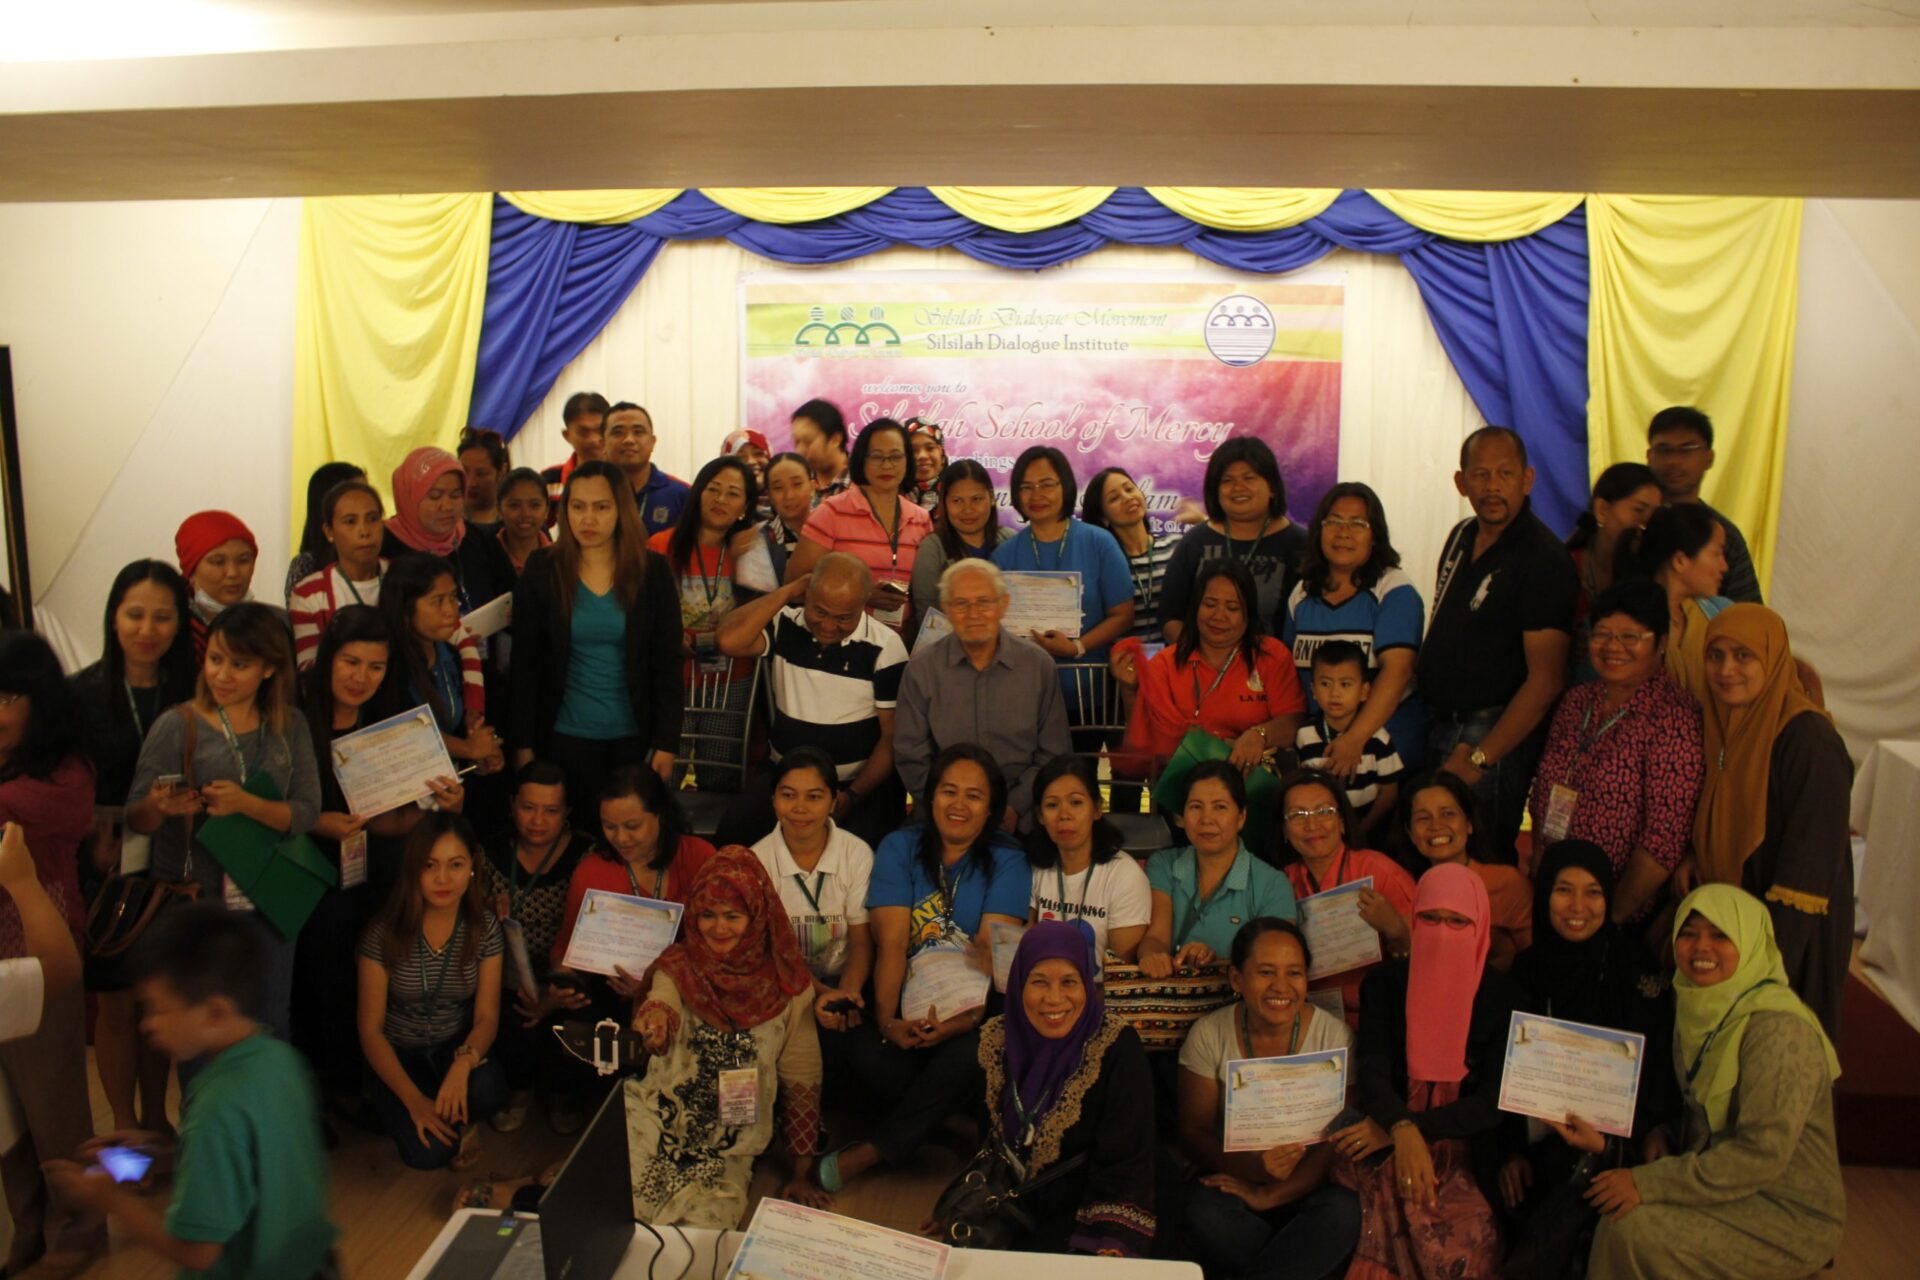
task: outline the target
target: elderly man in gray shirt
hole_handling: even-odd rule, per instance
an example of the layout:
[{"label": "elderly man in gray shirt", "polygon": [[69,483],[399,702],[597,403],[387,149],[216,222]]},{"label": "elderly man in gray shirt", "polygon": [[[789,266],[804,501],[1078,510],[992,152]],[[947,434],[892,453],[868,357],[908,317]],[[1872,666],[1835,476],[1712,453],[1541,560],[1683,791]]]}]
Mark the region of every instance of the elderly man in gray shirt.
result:
[{"label": "elderly man in gray shirt", "polygon": [[1000,569],[988,560],[968,558],[947,567],[939,582],[939,599],[953,633],[918,648],[908,661],[895,712],[894,749],[898,773],[912,795],[922,797],[931,761],[944,748],[964,741],[980,745],[997,761],[1007,780],[1009,805],[1001,824],[1010,831],[1030,817],[1033,777],[1047,760],[1072,750],[1057,663],[1043,648],[1002,628],[1010,594]]}]

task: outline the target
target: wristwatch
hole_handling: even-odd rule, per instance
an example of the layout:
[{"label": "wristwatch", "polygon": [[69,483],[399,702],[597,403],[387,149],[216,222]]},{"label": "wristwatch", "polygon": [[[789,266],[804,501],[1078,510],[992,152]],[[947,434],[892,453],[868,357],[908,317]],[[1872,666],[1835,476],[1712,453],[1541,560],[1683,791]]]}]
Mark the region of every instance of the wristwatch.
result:
[{"label": "wristwatch", "polygon": [[1490,767],[1493,762],[1489,759],[1482,748],[1476,744],[1469,754],[1469,761],[1475,768],[1483,771]]}]

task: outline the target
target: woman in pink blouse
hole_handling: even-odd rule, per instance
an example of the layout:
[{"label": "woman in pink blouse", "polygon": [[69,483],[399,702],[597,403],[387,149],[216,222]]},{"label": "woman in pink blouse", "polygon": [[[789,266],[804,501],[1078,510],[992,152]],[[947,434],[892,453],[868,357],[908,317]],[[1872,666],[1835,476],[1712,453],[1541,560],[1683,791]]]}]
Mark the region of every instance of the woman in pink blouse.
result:
[{"label": "woman in pink blouse", "polygon": [[790,582],[809,572],[822,556],[831,551],[846,551],[860,558],[871,571],[874,588],[868,604],[876,620],[904,632],[909,611],[909,585],[919,543],[932,534],[931,516],[902,491],[911,467],[908,437],[901,423],[882,417],[867,425],[856,438],[848,466],[854,486],[821,502],[809,517],[788,563],[785,578]]},{"label": "woman in pink blouse", "polygon": [[1666,674],[1664,653],[1670,619],[1664,590],[1646,580],[1630,580],[1605,589],[1594,599],[1588,653],[1599,678],[1568,691],[1556,712],[1529,800],[1535,849],[1569,838],[1589,840],[1606,850],[1618,880],[1612,915],[1621,922],[1642,918],[1686,851],[1704,768],[1700,710],[1695,701]]}]

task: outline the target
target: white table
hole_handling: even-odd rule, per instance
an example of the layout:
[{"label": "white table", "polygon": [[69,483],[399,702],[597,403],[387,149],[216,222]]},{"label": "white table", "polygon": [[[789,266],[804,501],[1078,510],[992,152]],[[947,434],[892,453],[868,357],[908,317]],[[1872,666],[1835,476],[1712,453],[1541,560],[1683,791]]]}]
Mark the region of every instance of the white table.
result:
[{"label": "white table", "polygon": [[[990,1252],[954,1249],[948,1274],[949,1280],[1001,1280],[1006,1277],[1044,1277],[1048,1280],[1204,1280],[1200,1266],[1189,1263],[1014,1252]],[[616,1280],[645,1280],[656,1251],[660,1257],[653,1271],[657,1279],[682,1274],[701,1280],[711,1275],[723,1276],[745,1234],[701,1228],[658,1228],[667,1248],[660,1250],[648,1230],[636,1225],[634,1238],[616,1274]],[[423,1280],[467,1220],[476,1215],[496,1216],[494,1211],[469,1209],[456,1212],[409,1274],[408,1280]]]},{"label": "white table", "polygon": [[1877,989],[1910,1024],[1920,1029],[1920,741],[1880,741],[1867,756],[1852,788],[1851,824],[1866,840],[1864,866],[1856,894],[1870,919],[1860,958]]}]

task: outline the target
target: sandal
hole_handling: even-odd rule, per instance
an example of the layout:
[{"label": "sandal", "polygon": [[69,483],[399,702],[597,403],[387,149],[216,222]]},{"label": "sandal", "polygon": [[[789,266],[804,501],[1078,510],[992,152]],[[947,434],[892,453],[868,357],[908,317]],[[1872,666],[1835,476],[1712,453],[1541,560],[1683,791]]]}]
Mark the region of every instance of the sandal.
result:
[{"label": "sandal", "polygon": [[455,1214],[466,1209],[491,1209],[494,1192],[494,1183],[490,1178],[471,1182],[454,1196],[452,1210]]},{"label": "sandal", "polygon": [[478,1125],[469,1125],[463,1131],[459,1146],[449,1163],[448,1168],[457,1172],[471,1168],[478,1162],[482,1154]]}]

